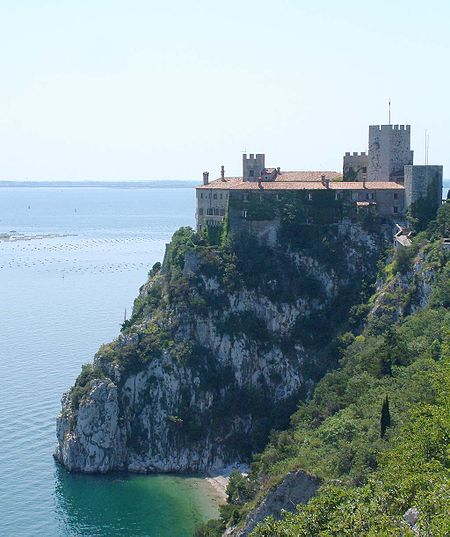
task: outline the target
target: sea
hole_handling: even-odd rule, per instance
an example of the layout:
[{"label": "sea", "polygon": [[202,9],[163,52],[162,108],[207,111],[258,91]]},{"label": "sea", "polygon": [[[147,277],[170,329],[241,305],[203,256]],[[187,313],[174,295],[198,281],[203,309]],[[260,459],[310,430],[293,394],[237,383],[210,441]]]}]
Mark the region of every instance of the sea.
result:
[{"label": "sea", "polygon": [[1,537],[54,537],[58,536],[109,537],[186,537],[192,535],[196,524],[218,515],[217,498],[204,480],[194,476],[157,475],[151,476],[120,474],[93,476],[70,474],[53,460],[52,454],[55,446],[55,419],[60,409],[60,395],[73,384],[83,363],[90,362],[100,345],[117,337],[124,318],[130,316],[133,302],[152,265],[163,258],[165,247],[177,227],[194,225],[195,196],[193,188],[43,187],[0,187],[0,529]]}]

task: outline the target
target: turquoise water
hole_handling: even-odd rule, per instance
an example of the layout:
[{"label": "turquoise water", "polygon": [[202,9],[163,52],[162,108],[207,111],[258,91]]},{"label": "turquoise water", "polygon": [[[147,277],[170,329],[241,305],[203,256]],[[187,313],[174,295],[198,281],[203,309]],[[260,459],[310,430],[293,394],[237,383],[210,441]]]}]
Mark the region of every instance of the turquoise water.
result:
[{"label": "turquoise water", "polygon": [[174,230],[183,225],[193,225],[194,193],[191,189],[116,189],[76,188],[70,189],[0,188],[0,233],[15,231],[26,236],[41,234],[71,235],[0,243],[0,287],[1,307],[0,356],[0,535],[13,537],[52,536],[189,536],[198,522],[216,514],[216,502],[199,479],[171,476],[139,476],[117,475],[103,477],[71,475],[55,464],[52,457],[55,441],[55,419],[60,407],[60,396],[73,382],[83,363],[91,360],[99,345],[116,337],[126,309],[130,313],[133,300],[153,263],[162,259],[164,248]]}]

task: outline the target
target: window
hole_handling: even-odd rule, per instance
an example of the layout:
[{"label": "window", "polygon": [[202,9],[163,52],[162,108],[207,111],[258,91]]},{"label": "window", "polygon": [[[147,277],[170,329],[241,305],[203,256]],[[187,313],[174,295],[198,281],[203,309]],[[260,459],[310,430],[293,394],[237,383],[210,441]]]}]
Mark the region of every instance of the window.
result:
[{"label": "window", "polygon": [[335,200],[337,200],[341,199],[341,193],[336,191],[335,194]]},{"label": "window", "polygon": [[217,195],[218,194],[214,193],[213,198],[216,199],[217,199]]},{"label": "window", "polygon": [[394,214],[398,213],[398,207],[396,206],[394,206],[393,209]]},{"label": "window", "polygon": [[247,210],[242,210],[242,213],[241,214],[243,218],[247,218]]},{"label": "window", "polygon": [[203,215],[203,208],[199,208],[199,215]]},{"label": "window", "polygon": [[207,215],[213,215],[213,210],[212,208],[208,208],[207,211]]},{"label": "window", "polygon": [[279,201],[283,200],[282,199],[282,195],[278,193],[276,195],[276,199]]},{"label": "window", "polygon": [[201,193],[200,196],[201,199],[203,199],[203,193]]},{"label": "window", "polygon": [[215,208],[214,211],[214,215],[218,216],[219,214],[219,208]]},{"label": "window", "polygon": [[308,200],[311,201],[312,201],[313,197],[312,198],[312,193],[308,193]]},{"label": "window", "polygon": [[393,196],[394,200],[397,200],[398,198],[398,193],[394,193]]},{"label": "window", "polygon": [[221,208],[223,209],[220,209],[220,216],[224,216],[225,214],[225,209]]},{"label": "window", "polygon": [[223,195],[221,192],[220,194],[220,199],[224,198],[223,197]]},{"label": "window", "polygon": [[367,167],[362,167],[361,170],[363,174],[366,174],[367,172]]},{"label": "window", "polygon": [[249,177],[254,177],[254,170],[250,170],[249,173]]}]

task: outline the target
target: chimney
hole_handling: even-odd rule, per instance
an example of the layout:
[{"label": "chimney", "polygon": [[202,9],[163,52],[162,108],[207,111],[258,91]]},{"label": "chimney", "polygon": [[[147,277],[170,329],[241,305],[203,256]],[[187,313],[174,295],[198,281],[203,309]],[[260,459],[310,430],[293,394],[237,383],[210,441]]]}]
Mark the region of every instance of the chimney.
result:
[{"label": "chimney", "polygon": [[225,181],[225,172],[224,165],[222,165],[221,168],[221,180],[224,181]]},{"label": "chimney", "polygon": [[281,175],[281,171],[280,167],[278,167],[276,168],[277,172],[277,175]]},{"label": "chimney", "polygon": [[321,181],[324,186],[328,189],[329,189],[329,186],[330,180],[326,178],[326,177],[323,173],[321,176]]},{"label": "chimney", "polygon": [[205,171],[204,173],[203,171],[203,183],[204,185],[208,185],[209,181],[209,172]]}]

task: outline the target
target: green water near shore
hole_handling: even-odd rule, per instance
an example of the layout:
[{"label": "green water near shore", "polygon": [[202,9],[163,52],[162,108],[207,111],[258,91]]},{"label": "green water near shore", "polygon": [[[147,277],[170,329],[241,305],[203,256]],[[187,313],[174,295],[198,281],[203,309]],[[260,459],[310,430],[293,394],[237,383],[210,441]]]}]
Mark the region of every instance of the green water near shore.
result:
[{"label": "green water near shore", "polygon": [[60,535],[79,535],[121,537],[153,537],[160,536],[185,537],[192,535],[196,525],[208,518],[217,517],[218,513],[213,489],[202,479],[194,477],[184,477],[167,475],[145,476],[114,475],[110,476],[97,476],[69,475],[62,469],[58,469],[58,477],[55,493],[57,509],[60,513]]}]

